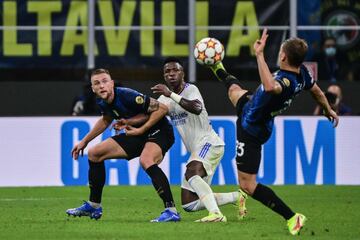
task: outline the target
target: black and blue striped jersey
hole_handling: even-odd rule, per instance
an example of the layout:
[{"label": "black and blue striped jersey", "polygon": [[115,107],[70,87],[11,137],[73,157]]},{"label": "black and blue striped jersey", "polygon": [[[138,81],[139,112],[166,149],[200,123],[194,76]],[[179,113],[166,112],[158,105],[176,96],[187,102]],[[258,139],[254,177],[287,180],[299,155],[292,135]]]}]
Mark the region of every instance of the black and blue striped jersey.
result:
[{"label": "black and blue striped jersey", "polygon": [[[102,99],[97,99],[97,103],[100,109],[102,115],[110,116],[114,119],[122,119],[120,118],[128,119],[142,113],[147,113],[150,102],[150,97],[147,96],[132,89],[128,88],[121,87],[117,87],[113,89],[115,95],[112,103],[108,103]],[[166,117],[164,117],[154,126],[165,122],[170,125],[170,124]]]},{"label": "black and blue striped jersey", "polygon": [[300,74],[284,70],[279,70],[274,73],[274,79],[282,86],[282,92],[279,94],[272,94],[265,91],[262,84],[257,88],[252,97],[244,106],[242,113],[242,118],[241,125],[248,133],[258,138],[262,142],[266,142],[270,136],[273,128],[274,121],[274,117],[284,111],[289,107],[295,96],[296,96],[303,90],[311,89],[315,82],[311,75],[303,64],[300,68]]}]

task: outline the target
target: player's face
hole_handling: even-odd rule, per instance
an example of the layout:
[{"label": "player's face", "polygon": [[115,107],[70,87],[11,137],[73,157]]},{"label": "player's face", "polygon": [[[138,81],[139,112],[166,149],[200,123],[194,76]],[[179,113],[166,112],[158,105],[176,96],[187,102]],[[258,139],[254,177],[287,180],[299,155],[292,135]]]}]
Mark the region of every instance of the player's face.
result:
[{"label": "player's face", "polygon": [[93,92],[99,97],[105,100],[109,99],[114,93],[114,89],[113,91],[114,85],[114,83],[110,76],[111,75],[109,75],[105,73],[100,73],[102,74],[93,75],[91,79],[92,87]]},{"label": "player's face", "polygon": [[184,72],[182,67],[179,63],[175,62],[170,62],[164,65],[164,67],[163,72],[164,70],[164,78],[168,86],[173,90],[181,89],[181,87],[184,82]]}]

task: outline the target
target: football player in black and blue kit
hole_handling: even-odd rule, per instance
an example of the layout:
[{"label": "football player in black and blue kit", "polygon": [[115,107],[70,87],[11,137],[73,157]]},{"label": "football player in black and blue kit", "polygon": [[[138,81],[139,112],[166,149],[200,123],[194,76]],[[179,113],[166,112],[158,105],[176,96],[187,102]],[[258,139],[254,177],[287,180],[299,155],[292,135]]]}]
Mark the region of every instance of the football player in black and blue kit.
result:
[{"label": "football player in black and blue kit", "polygon": [[125,132],[114,136],[100,143],[89,149],[88,153],[89,167],[89,176],[90,196],[88,201],[78,208],[68,209],[66,214],[76,216],[88,216],[94,219],[99,219],[102,215],[102,211],[101,202],[102,192],[105,182],[105,173],[104,160],[116,158],[129,159],[140,157],[140,164],[149,176],[156,190],[163,201],[165,209],[158,218],[153,219],[152,222],[159,222],[180,221],[180,216],[177,212],[168,180],[164,172],[157,166],[162,160],[165,154],[174,142],[173,128],[166,118],[167,111],[167,107],[156,100],[131,89],[119,87],[114,88],[114,83],[108,71],[104,69],[97,69],[92,72],[91,77],[92,90],[98,96],[97,103],[101,110],[102,116],[96,123],[89,133],[72,149],[72,154],[74,159],[78,158],[79,154],[82,154],[88,143],[108,128],[114,119],[118,119],[117,125],[117,129],[123,128]]},{"label": "football player in black and blue kit", "polygon": [[255,182],[259,167],[261,158],[261,147],[269,138],[273,129],[274,117],[288,108],[295,96],[299,94],[302,90],[309,90],[314,98],[322,107],[324,111],[324,115],[332,122],[335,128],[338,123],[338,116],[331,108],[325,96],[313,79],[303,64],[308,49],[307,44],[304,40],[297,38],[292,38],[285,40],[282,44],[279,52],[278,59],[281,69],[272,75],[265,60],[263,51],[268,37],[267,30],[265,29],[260,40],[256,41],[253,46],[257,61],[259,74],[261,79],[261,84],[254,93],[242,88],[239,80],[226,72],[221,62],[210,67],[220,81],[224,83],[227,89],[229,98],[237,111],[237,154],[236,158],[240,191],[244,199],[239,205],[239,211],[244,217],[246,214],[245,199],[249,195],[282,216],[286,219],[289,231],[293,235],[298,234],[306,221],[306,217],[302,214],[293,212],[270,188],[260,183]]}]

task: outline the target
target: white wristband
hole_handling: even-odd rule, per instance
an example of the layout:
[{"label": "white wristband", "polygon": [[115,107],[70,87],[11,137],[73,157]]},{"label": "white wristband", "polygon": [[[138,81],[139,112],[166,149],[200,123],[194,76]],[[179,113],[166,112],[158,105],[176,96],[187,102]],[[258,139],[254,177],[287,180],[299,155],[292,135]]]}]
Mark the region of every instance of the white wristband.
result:
[{"label": "white wristband", "polygon": [[170,98],[175,101],[175,102],[179,104],[182,98],[181,96],[173,92],[170,94]]}]

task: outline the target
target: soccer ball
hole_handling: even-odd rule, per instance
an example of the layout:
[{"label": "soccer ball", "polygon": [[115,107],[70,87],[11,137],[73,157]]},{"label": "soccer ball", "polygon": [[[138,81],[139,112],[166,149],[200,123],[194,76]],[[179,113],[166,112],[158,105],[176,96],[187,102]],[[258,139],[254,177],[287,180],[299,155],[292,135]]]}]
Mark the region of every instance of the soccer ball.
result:
[{"label": "soccer ball", "polygon": [[213,65],[223,60],[225,53],[224,48],[220,41],[214,38],[207,37],[202,39],[195,45],[194,52],[194,56],[197,62],[202,65]]}]

